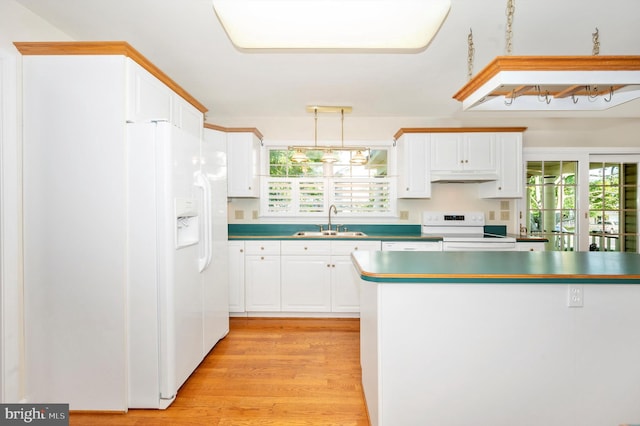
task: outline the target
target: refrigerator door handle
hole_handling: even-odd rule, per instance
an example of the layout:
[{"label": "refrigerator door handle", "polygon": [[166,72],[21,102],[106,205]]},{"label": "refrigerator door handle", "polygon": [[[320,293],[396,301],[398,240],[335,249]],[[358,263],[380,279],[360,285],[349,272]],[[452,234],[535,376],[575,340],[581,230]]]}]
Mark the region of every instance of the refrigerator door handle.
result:
[{"label": "refrigerator door handle", "polygon": [[204,252],[203,256],[198,258],[199,272],[204,271],[210,264],[212,257],[212,250],[211,246],[212,242],[211,205],[212,201],[211,196],[211,186],[208,179],[204,173],[201,172],[197,174],[195,185],[203,190],[203,206],[202,219],[201,223],[203,224],[203,242]]}]

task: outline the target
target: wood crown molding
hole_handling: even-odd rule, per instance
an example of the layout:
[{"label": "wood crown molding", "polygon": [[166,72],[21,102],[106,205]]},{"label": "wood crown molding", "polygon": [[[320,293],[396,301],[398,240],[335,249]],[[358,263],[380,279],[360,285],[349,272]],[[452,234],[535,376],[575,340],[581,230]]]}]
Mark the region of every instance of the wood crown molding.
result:
[{"label": "wood crown molding", "polygon": [[527,127],[439,127],[437,128],[402,128],[397,131],[393,138],[396,140],[400,138],[403,134],[416,133],[464,133],[497,132],[522,132],[526,131]]},{"label": "wood crown molding", "polygon": [[130,58],[165,84],[201,112],[205,113],[209,110],[191,95],[128,43],[124,41],[92,41],[88,42],[15,42],[13,43],[19,52],[23,55],[122,55]]},{"label": "wood crown molding", "polygon": [[640,56],[624,55],[611,55],[607,56],[497,56],[483,69],[463,86],[452,98],[463,101],[501,71],[575,71],[640,70]]},{"label": "wood crown molding", "polygon": [[210,129],[216,130],[228,133],[240,132],[245,133],[252,133],[256,135],[262,142],[263,136],[261,132],[256,128],[230,128],[208,123],[204,123],[204,127]]}]

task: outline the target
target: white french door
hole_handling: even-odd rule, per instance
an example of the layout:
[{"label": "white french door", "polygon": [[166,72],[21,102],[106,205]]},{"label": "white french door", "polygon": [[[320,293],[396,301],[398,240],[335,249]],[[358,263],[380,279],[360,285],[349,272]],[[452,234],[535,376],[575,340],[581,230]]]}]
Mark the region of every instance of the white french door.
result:
[{"label": "white french door", "polygon": [[584,149],[568,150],[559,151],[541,150],[531,150],[524,153],[525,173],[525,197],[519,204],[519,224],[522,231],[526,228],[528,233],[549,239],[545,250],[558,251],[625,251],[638,252],[638,165],[640,161],[640,152],[592,153]]}]

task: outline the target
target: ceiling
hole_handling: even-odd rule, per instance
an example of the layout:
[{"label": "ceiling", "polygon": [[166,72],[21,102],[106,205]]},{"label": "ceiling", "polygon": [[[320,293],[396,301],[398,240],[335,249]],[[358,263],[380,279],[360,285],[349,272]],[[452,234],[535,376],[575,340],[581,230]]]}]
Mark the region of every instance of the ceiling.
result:
[{"label": "ceiling", "polygon": [[[306,104],[353,106],[353,115],[368,117],[420,117],[454,119],[477,116],[522,115],[540,117],[640,117],[640,99],[603,112],[574,112],[506,113],[462,112],[461,104],[451,97],[467,80],[467,35],[472,28],[475,50],[474,73],[479,72],[493,57],[505,54],[506,0],[453,0],[450,12],[440,31],[426,49],[417,53],[316,53],[282,52],[254,53],[238,50],[231,44],[213,11],[210,0],[16,0],[21,4],[40,16],[76,40],[125,40],[138,50],[208,108],[208,121],[223,121],[225,117],[291,117],[307,115]],[[640,12],[640,1],[634,0],[516,0],[513,28],[513,55],[592,55],[592,33],[599,28],[601,55],[640,55],[640,26],[636,23]]]}]

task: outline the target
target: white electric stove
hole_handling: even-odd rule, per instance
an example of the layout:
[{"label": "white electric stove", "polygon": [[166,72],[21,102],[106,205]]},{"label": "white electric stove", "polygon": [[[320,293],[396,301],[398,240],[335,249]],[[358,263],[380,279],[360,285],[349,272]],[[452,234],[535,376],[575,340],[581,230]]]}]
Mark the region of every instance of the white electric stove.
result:
[{"label": "white electric stove", "polygon": [[442,251],[517,251],[515,237],[485,233],[485,217],[483,212],[444,212],[424,211],[422,219],[422,236],[442,237]]}]

